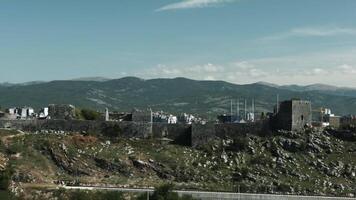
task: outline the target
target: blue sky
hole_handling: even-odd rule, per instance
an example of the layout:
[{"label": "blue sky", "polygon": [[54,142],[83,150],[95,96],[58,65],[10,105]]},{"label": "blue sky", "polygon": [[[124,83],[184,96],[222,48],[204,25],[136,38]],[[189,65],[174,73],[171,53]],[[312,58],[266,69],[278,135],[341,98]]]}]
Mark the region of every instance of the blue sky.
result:
[{"label": "blue sky", "polygon": [[59,1],[37,0],[0,0],[0,82],[23,82],[37,80],[51,80],[98,76],[117,78],[125,76],[138,76],[143,78],[174,77],[182,76],[195,79],[214,80],[223,80],[236,83],[249,83],[259,81],[265,81],[280,84],[302,84],[323,83],[343,86],[356,87],[356,1],[352,0],[179,0],[107,0],[103,1],[93,0],[63,0]]}]

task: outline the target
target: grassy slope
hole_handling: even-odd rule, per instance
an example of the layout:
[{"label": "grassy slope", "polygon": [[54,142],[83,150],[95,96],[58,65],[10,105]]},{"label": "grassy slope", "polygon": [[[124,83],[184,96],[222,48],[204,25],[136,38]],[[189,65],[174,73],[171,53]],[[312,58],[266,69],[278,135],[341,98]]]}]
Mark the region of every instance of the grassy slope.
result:
[{"label": "grassy slope", "polygon": [[[343,176],[327,176],[324,171],[312,165],[313,160],[321,159],[328,167],[340,160],[346,165],[356,166],[356,159],[355,155],[356,143],[339,140],[333,137],[318,135],[318,139],[329,140],[333,153],[320,152],[312,155],[302,151],[290,152],[282,148],[278,141],[289,138],[285,136],[263,137],[250,135],[246,140],[250,144],[242,151],[228,151],[229,147],[225,147],[228,158],[226,164],[221,156],[223,151],[220,143],[212,144],[200,150],[174,145],[164,145],[155,140],[136,140],[120,139],[114,143],[106,144],[107,140],[93,137],[85,137],[78,135],[57,136],[53,135],[24,135],[19,137],[14,137],[2,152],[10,157],[16,172],[17,181],[22,183],[51,185],[58,180],[69,182],[79,181],[91,185],[100,183],[109,185],[139,187],[156,186],[166,182],[172,182],[180,188],[191,189],[199,189],[227,191],[236,190],[239,185],[241,191],[250,192],[266,192],[278,191],[283,193],[290,192],[301,194],[318,194],[343,195],[354,192],[351,188],[356,188],[355,179]],[[271,148],[264,147],[268,143],[276,143],[278,149],[286,155],[282,164],[276,164]],[[109,170],[98,166],[95,159],[100,159],[119,167]],[[64,163],[73,163],[66,166],[70,169],[64,169],[56,163],[49,151],[60,157]],[[135,166],[132,160],[140,160],[155,166],[158,170],[148,166]],[[300,135],[294,140],[302,142],[313,137],[306,135]],[[333,186],[323,188],[323,181],[331,182]],[[347,189],[341,190],[336,188],[336,184],[343,184]],[[249,148],[253,148],[256,153],[251,153]],[[19,156],[15,157],[16,152]],[[294,192],[289,189],[293,188]],[[235,175],[239,173],[243,175]]]}]

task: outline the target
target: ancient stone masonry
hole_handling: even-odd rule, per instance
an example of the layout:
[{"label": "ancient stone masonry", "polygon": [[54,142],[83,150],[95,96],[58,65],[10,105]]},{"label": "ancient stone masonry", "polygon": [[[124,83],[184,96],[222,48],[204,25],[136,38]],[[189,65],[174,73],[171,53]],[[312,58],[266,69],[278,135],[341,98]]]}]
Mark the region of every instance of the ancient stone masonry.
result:
[{"label": "ancient stone masonry", "polygon": [[48,113],[52,120],[53,119],[67,119],[65,120],[75,119],[75,107],[71,105],[60,105],[51,104],[48,108]]},{"label": "ancient stone masonry", "polygon": [[192,132],[191,128],[192,126],[188,124],[178,124],[158,123],[153,123],[153,137],[156,138],[168,138],[174,141],[179,144],[189,146],[191,145],[191,132]]},{"label": "ancient stone masonry", "polygon": [[294,100],[285,101],[280,103],[278,111],[275,115],[271,120],[271,125],[273,129],[279,130],[298,131],[302,130],[306,126],[311,125],[312,121],[312,117],[311,102],[309,101],[300,100],[292,99]]},{"label": "ancient stone masonry", "polygon": [[150,110],[140,110],[134,109],[132,112],[132,121],[137,122],[151,122],[151,118],[152,114]]},{"label": "ancient stone masonry", "polygon": [[146,138],[151,137],[151,125],[148,123],[122,122],[114,122],[96,121],[74,120],[0,120],[0,128],[9,128],[16,129],[33,132],[47,130],[55,131],[80,132],[93,132],[102,133],[109,130],[113,130],[117,132],[121,136],[125,137],[129,137]]},{"label": "ancient stone masonry", "polygon": [[202,146],[215,138],[219,138],[223,139],[228,138],[233,138],[242,136],[248,133],[253,134],[258,134],[265,130],[265,123],[252,123],[230,124],[219,124],[209,123],[204,125],[200,124],[178,124],[158,123],[128,122],[124,121],[120,122],[116,121],[96,121],[74,120],[0,120],[0,128],[10,128],[33,132],[46,130],[50,130],[59,132],[63,131],[70,132],[91,132],[104,133],[109,130],[119,131],[117,136],[143,138],[167,138],[179,144],[196,147]]},{"label": "ancient stone masonry", "polygon": [[261,121],[262,122],[248,123],[241,123],[221,124],[217,124],[211,123],[203,125],[199,124],[192,124],[191,139],[191,146],[195,147],[199,147],[204,145],[215,139],[235,139],[246,135],[247,134],[264,134],[269,130],[268,123]]},{"label": "ancient stone masonry", "polygon": [[215,124],[211,123],[209,123],[204,125],[200,124],[192,124],[191,133],[191,146],[195,148],[200,147],[206,144],[207,144],[215,138]]}]

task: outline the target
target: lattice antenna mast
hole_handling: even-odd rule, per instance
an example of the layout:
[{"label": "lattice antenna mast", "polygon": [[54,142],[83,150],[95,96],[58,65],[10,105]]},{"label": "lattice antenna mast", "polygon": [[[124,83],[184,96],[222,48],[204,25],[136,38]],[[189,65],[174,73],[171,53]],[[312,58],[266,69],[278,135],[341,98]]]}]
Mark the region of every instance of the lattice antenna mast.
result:
[{"label": "lattice antenna mast", "polygon": [[238,98],[236,101],[236,110],[237,108],[236,113],[236,117],[237,115],[236,119],[239,120],[240,110],[240,101]]},{"label": "lattice antenna mast", "polygon": [[246,121],[247,119],[247,99],[245,99],[244,110],[244,115]]},{"label": "lattice antenna mast", "polygon": [[255,99],[252,99],[252,113],[254,116],[255,112]]},{"label": "lattice antenna mast", "polygon": [[230,123],[232,123],[233,109],[233,101],[231,98],[230,107]]},{"label": "lattice antenna mast", "polygon": [[277,94],[277,98],[276,101],[277,99],[276,111],[278,114],[279,110],[279,94]]}]

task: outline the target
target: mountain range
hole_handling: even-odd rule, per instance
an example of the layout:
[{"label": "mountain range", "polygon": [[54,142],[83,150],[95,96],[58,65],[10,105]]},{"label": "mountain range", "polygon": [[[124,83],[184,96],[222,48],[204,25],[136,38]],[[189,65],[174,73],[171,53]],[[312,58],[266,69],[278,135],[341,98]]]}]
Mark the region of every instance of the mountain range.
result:
[{"label": "mountain range", "polygon": [[335,114],[342,115],[356,113],[356,89],[350,88],[343,88],[319,84],[304,86],[293,85],[281,86],[273,84],[261,82],[250,84],[241,85],[220,81],[200,81],[183,78],[163,79],[164,78],[146,80],[134,77],[128,77],[117,79],[107,79],[99,77],[92,78],[84,78],[72,80],[66,80],[46,82],[32,82],[24,84],[0,84],[0,106],[3,108],[17,106],[31,106],[35,108],[40,108],[52,103],[57,104],[72,104],[81,108],[90,108],[101,110],[107,107],[111,110],[122,111],[130,111],[134,108],[144,109],[150,107],[154,110],[162,110],[176,114],[184,112],[189,113],[194,113],[206,117],[213,118],[218,114],[230,113],[231,100],[233,104],[233,110],[236,111],[236,103],[239,98],[240,102],[240,108],[242,108],[244,100],[247,99],[249,110],[253,98],[255,100],[256,108],[256,112],[272,112],[278,95],[280,100],[296,98],[311,100],[313,105],[313,109],[316,113],[322,107],[330,107]]}]

